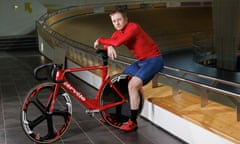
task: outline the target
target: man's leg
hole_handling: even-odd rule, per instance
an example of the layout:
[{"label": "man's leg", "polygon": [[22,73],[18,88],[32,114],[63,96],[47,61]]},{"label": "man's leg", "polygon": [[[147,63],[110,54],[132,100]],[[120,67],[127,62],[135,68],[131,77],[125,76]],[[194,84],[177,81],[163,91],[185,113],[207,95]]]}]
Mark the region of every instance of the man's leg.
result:
[{"label": "man's leg", "polygon": [[[139,78],[134,76],[130,81],[128,85],[128,89],[130,98],[130,108],[132,111],[136,111],[137,110],[138,112],[140,100],[139,92],[139,89],[141,89],[143,84],[142,80]],[[134,118],[133,120],[135,121]]]},{"label": "man's leg", "polygon": [[124,125],[119,128],[122,130],[128,132],[135,130],[138,128],[137,123],[137,117],[139,109],[140,98],[139,93],[139,89],[142,88],[143,83],[141,79],[137,77],[131,77],[133,78],[129,81],[128,88],[130,100],[130,102],[131,116],[129,121]]}]

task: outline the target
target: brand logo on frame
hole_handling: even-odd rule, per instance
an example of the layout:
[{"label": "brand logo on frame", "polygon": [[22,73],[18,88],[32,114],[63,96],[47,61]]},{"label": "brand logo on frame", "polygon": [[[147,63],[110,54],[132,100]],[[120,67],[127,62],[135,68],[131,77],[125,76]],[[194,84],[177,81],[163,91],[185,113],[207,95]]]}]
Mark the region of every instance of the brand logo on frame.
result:
[{"label": "brand logo on frame", "polygon": [[64,82],[63,85],[70,91],[79,98],[83,101],[86,101],[86,99],[83,95],[82,93],[81,93],[73,87],[70,83],[66,82]]}]

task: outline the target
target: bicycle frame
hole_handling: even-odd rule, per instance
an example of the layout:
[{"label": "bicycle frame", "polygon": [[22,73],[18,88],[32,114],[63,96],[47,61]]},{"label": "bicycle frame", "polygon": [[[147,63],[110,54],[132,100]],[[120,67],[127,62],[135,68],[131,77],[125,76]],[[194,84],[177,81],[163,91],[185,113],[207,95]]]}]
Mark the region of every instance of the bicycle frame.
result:
[{"label": "bicycle frame", "polygon": [[[57,70],[56,77],[56,81],[62,81],[56,83],[55,90],[54,90],[52,102],[50,108],[50,112],[53,112],[54,106],[56,99],[59,87],[61,86],[62,87],[67,91],[75,98],[87,108],[87,109],[95,111],[100,111],[105,110],[109,108],[113,107],[117,105],[123,104],[126,100],[126,99],[123,95],[114,85],[111,81],[110,77],[108,74],[108,65],[102,65],[98,66],[90,66],[86,67],[74,68],[61,69]],[[102,78],[101,84],[99,88],[95,97],[91,99],[87,97],[79,90],[72,85],[65,76],[68,73],[75,72],[88,71],[91,70],[101,70],[101,80]],[[102,105],[100,105],[100,97],[104,87],[107,83],[108,84],[114,89],[121,99],[120,101]]]},{"label": "bicycle frame", "polygon": [[[42,144],[55,142],[57,140],[62,136],[70,125],[72,117],[72,103],[69,95],[71,95],[86,108],[86,112],[93,117],[95,112],[100,112],[103,122],[107,123],[114,128],[119,128],[124,123],[128,121],[130,117],[130,105],[128,89],[128,84],[131,79],[131,76],[127,74],[117,74],[110,77],[108,73],[108,56],[106,50],[100,50],[95,52],[102,55],[103,64],[98,66],[92,66],[73,68],[62,68],[62,64],[56,64],[50,63],[41,65],[34,69],[34,77],[38,80],[48,80],[50,79],[54,82],[44,82],[32,88],[28,93],[24,101],[21,111],[21,124],[26,135],[33,141],[37,143],[42,143]],[[85,96],[71,81],[67,74],[72,74],[76,72],[91,71],[95,71],[97,70],[101,71],[101,81],[95,96],[94,98]],[[140,114],[143,104],[142,93],[139,91],[140,97],[139,112]]]}]

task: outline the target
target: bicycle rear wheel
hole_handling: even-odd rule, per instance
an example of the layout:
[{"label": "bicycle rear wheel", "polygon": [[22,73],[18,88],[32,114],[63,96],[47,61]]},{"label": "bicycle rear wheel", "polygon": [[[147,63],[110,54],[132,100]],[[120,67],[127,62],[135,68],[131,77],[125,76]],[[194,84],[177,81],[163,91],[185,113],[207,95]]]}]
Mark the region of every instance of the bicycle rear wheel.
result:
[{"label": "bicycle rear wheel", "polygon": [[51,114],[49,111],[50,104],[51,104],[55,86],[55,83],[44,83],[37,86],[30,90],[30,91],[27,95],[22,107],[21,112],[21,124],[26,135],[33,141],[37,143],[51,143],[59,139],[64,133],[67,129],[69,127],[72,115],[72,106],[70,98],[63,88],[59,87],[58,93],[54,107],[54,110]]},{"label": "bicycle rear wheel", "polygon": [[[128,83],[131,78],[131,76],[126,74],[117,74],[111,77],[111,81],[118,90],[125,96],[126,100],[126,102],[120,105],[101,111],[102,118],[110,125],[116,128],[118,128],[124,123],[128,121],[131,115],[129,99],[128,87]],[[101,93],[100,105],[103,105],[120,101],[121,99],[120,97],[112,87],[107,83],[104,88],[102,94]],[[140,114],[143,107],[143,103],[144,101],[142,92],[139,89],[140,102],[139,106],[139,110],[138,114]]]}]

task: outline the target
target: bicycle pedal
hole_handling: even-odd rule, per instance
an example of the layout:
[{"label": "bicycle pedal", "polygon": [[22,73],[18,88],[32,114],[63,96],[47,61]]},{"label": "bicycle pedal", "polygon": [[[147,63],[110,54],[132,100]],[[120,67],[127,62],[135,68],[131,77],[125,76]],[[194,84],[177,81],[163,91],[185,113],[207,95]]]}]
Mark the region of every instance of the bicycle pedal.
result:
[{"label": "bicycle pedal", "polygon": [[100,112],[100,110],[88,110],[84,111],[87,112],[85,113],[92,117],[96,116],[95,115],[95,113]]}]

